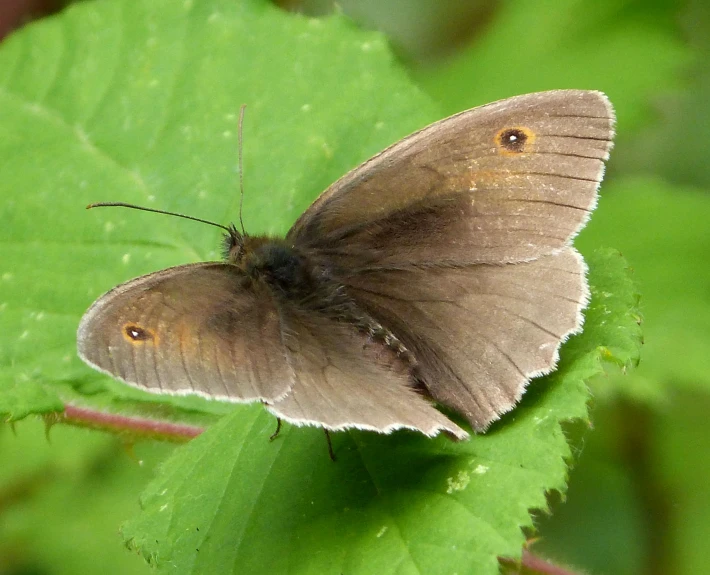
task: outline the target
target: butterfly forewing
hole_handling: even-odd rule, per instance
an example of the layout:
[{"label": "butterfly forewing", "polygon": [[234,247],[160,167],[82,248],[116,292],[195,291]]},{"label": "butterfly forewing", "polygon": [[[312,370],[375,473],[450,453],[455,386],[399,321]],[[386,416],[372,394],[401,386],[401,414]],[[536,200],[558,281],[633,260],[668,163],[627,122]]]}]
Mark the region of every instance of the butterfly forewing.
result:
[{"label": "butterfly forewing", "polygon": [[288,234],[296,244],[321,250],[326,254],[344,257],[345,266],[359,266],[362,259],[374,267],[455,264],[522,262],[563,247],[587,220],[596,203],[597,190],[612,141],[614,115],[604,94],[588,91],[555,91],[519,96],[470,110],[436,123],[395,144],[337,181],[303,214]]},{"label": "butterfly forewing", "polygon": [[153,392],[184,395],[193,394],[233,401],[273,401],[285,395],[293,384],[293,371],[287,360],[279,311],[269,291],[255,291],[236,267],[220,263],[204,263],[171,268],[130,281],[115,288],[96,301],[83,317],[78,333],[78,353],[87,363],[134,386]]},{"label": "butterfly forewing", "polygon": [[614,112],[602,93],[585,91],[556,91],[516,97],[462,113],[428,127],[389,148],[336,182],[307,210],[290,231],[289,237],[331,272],[360,305],[396,335],[417,359],[417,376],[435,399],[465,415],[476,430],[483,430],[518,401],[529,379],[553,369],[561,342],[580,329],[588,292],[584,264],[579,254],[567,245],[587,220],[596,203],[597,191],[613,136]]}]

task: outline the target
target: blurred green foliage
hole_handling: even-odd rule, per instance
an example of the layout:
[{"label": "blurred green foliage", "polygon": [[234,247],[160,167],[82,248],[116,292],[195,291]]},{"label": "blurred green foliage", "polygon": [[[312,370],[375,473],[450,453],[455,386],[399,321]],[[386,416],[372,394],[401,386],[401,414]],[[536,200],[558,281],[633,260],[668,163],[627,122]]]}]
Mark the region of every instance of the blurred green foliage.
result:
[{"label": "blurred green foliage", "polygon": [[[634,270],[641,294],[647,344],[639,370],[624,378],[611,373],[594,382],[593,432],[586,436],[565,502],[554,500],[552,516],[538,518],[542,540],[534,549],[588,572],[615,575],[703,574],[705,543],[710,532],[710,498],[705,484],[710,468],[707,410],[710,406],[710,233],[705,222],[710,214],[710,164],[706,160],[710,139],[710,10],[705,2],[605,0],[596,3],[567,0],[499,2],[438,2],[434,0],[359,2],[340,1],[338,8],[361,24],[390,34],[411,77],[441,108],[437,115],[422,98],[422,115],[408,120],[411,126],[495,99],[536,90],[573,87],[605,90],[617,107],[619,132],[599,208],[578,242],[586,254],[601,245],[620,249]],[[141,559],[115,546],[117,524],[137,511],[136,497],[171,447],[148,443],[137,445],[135,459],[114,439],[78,429],[54,428],[48,445],[40,421],[25,420],[0,435],[3,462],[0,478],[0,574],[94,573],[99,562],[106,573],[148,572]],[[141,178],[148,178],[151,186],[185,191],[215,188],[214,178],[229,192],[202,216],[217,218],[233,209],[233,161],[224,155],[222,174],[201,174],[198,159],[177,155],[162,159],[175,170],[166,183],[160,174],[131,174],[87,151],[103,174],[116,173],[105,199],[141,197]],[[211,235],[202,234],[199,247],[176,226],[158,224],[159,238],[150,229],[151,259],[144,258],[146,250],[127,251],[126,245],[102,246],[104,258],[139,257],[143,271],[204,256],[214,257]],[[26,221],[25,228],[48,267],[69,264],[62,273],[73,273],[71,263],[60,257],[61,241],[78,232],[74,223],[43,230],[43,221]],[[312,182],[294,181],[293,187],[321,188],[344,171],[351,153],[347,151],[325,171],[318,166],[328,138],[314,139],[292,154],[294,162],[310,161]],[[108,145],[127,117],[120,100],[111,100],[111,82],[122,81],[111,77],[100,93],[86,96],[103,99],[111,120],[91,136]],[[248,159],[260,156],[258,124],[246,129],[248,182],[271,182],[268,168]],[[91,189],[92,183],[70,180],[61,136],[54,139],[56,181],[59,190]],[[111,29],[105,29],[92,49],[96,67],[111,59]],[[140,75],[143,53],[151,47],[134,45],[124,37],[124,49],[132,51],[135,66],[121,73]],[[250,70],[262,70],[254,53],[257,65],[243,71],[255,94],[263,82],[279,82]],[[328,13],[332,7],[322,2],[289,3],[289,8],[308,13]],[[46,290],[78,310],[85,294],[59,293],[50,285]],[[49,190],[35,200],[68,212],[70,208]],[[97,257],[95,286],[109,287],[113,281]],[[164,104],[143,86],[144,105],[161,115]],[[397,91],[381,89],[382,107],[394,114]],[[210,144],[209,134],[194,133],[203,143],[206,156],[230,152]],[[88,223],[79,232],[85,239],[102,236],[102,225]],[[81,114],[82,104],[49,94],[66,107],[66,114]],[[74,316],[47,318],[69,334],[73,328]],[[15,154],[0,161],[33,161],[18,140]],[[68,45],[58,41],[55,53],[82,60]],[[282,114],[282,130],[291,127],[287,113],[271,105],[269,113]],[[279,215],[287,222],[305,206],[298,204]],[[64,360],[63,351],[52,357],[50,348],[45,369]],[[202,54],[207,68],[231,65],[228,60],[209,63],[211,54]],[[365,157],[384,142],[373,141],[357,152]],[[180,209],[186,200],[176,193],[166,207]],[[136,140],[133,153],[140,158],[148,142]],[[77,37],[89,37],[90,17],[84,30],[70,30]],[[299,136],[285,134],[282,146],[293,146]],[[33,28],[39,46],[48,40],[40,28]],[[137,230],[118,226],[119,237],[131,236]],[[170,102],[177,110],[202,103]],[[335,98],[339,93],[315,93],[313,98]],[[142,20],[127,23],[137,36]],[[162,62],[167,79],[174,60]],[[287,55],[294,47],[272,43]],[[238,108],[239,101],[224,102],[224,109]],[[56,397],[33,398],[52,405]],[[263,220],[257,226],[284,225]]]}]

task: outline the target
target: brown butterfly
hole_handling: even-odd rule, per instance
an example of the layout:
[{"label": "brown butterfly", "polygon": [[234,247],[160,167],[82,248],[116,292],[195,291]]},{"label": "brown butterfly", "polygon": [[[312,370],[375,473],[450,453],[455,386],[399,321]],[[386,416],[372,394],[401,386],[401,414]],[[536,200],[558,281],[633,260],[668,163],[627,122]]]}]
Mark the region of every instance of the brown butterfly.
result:
[{"label": "brown butterfly", "polygon": [[469,435],[434,407],[432,400],[463,415],[478,432],[516,405],[530,379],[554,369],[562,341],[582,328],[582,311],[589,297],[584,260],[570,244],[593,210],[613,136],[614,112],[605,95],[592,91],[561,90],[520,96],[472,109],[438,122],[394,144],[338,180],[309,207],[283,239],[240,233],[233,225],[228,228],[226,261],[181,265],[128,281],[103,295],[86,312],[78,329],[78,354],[88,364],[142,390],[167,394],[193,394],[233,402],[262,401],[273,414],[297,425],[315,425],[330,430],[357,428],[387,433],[403,427],[433,436],[442,431],[462,439]]}]

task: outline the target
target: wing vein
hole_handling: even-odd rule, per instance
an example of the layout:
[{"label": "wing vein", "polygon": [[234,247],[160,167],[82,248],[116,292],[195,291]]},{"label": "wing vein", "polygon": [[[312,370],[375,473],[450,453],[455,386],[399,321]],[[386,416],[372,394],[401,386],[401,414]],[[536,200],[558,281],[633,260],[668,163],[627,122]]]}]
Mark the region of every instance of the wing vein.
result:
[{"label": "wing vein", "polygon": [[532,154],[547,155],[551,155],[565,157],[574,157],[584,159],[596,160],[603,161],[597,156],[593,156],[569,152],[569,153],[562,152],[548,151],[537,150],[537,151],[530,153]]},{"label": "wing vein", "polygon": [[561,339],[561,335],[555,333],[549,330],[540,324],[536,321],[528,317],[514,312],[506,308],[499,306],[493,306],[497,309],[514,316],[532,325],[541,331],[557,339]]},{"label": "wing vein", "polygon": [[178,336],[179,342],[179,346],[180,356],[181,362],[189,384],[193,391],[197,390],[196,389],[187,365],[185,358],[183,336],[183,332]]},{"label": "wing vein", "polygon": [[578,140],[587,140],[603,142],[612,142],[612,139],[600,137],[590,136],[573,135],[565,134],[547,133],[545,134],[538,134],[539,136],[544,137],[550,137],[571,139]]},{"label": "wing vein", "polygon": [[226,381],[222,372],[220,362],[218,350],[215,345],[215,363],[217,370],[218,375],[227,397],[231,397],[231,394],[226,384]]},{"label": "wing vein", "polygon": [[[152,347],[152,354],[154,371],[155,371],[156,380],[159,389],[163,392],[163,387],[161,378],[158,367],[157,351],[155,343],[153,343]],[[156,327],[160,325],[160,320],[162,316],[163,312],[163,308],[160,306],[158,306],[158,311],[155,323]],[[158,330],[159,335],[162,330]]]}]

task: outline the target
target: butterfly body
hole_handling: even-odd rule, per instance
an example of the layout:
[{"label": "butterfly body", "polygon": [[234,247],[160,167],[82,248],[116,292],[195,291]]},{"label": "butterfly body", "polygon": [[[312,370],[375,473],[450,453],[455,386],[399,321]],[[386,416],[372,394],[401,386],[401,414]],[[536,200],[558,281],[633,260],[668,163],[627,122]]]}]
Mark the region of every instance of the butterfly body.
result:
[{"label": "butterfly body", "polygon": [[[252,237],[248,236],[240,236],[238,248],[230,247],[228,251],[227,261],[238,268],[244,275],[252,281],[260,281],[271,288],[275,295],[280,295],[288,299],[297,299],[305,297],[316,288],[316,272],[305,256],[281,239],[265,236]],[[236,241],[227,237],[224,242],[232,242]]]},{"label": "butterfly body", "polygon": [[347,287],[338,281],[333,269],[325,265],[318,265],[309,258],[308,253],[302,253],[284,239],[266,236],[250,236],[238,234],[232,225],[232,232],[225,237],[226,257],[245,277],[244,283],[238,289],[268,290],[279,308],[292,308],[301,312],[317,314],[327,320],[338,322],[364,335],[363,345],[374,347],[381,346],[380,354],[393,354],[409,373],[412,387],[420,387],[416,367],[416,360],[397,337],[376,319],[368,314],[348,293]]},{"label": "butterfly body", "polygon": [[377,333],[374,320],[367,318],[365,314],[347,294],[344,286],[338,282],[327,265],[320,265],[312,261],[307,253],[303,253],[283,239],[265,236],[228,236],[224,239],[227,246],[227,261],[235,266],[244,276],[244,282],[239,289],[267,289],[279,306],[291,306],[302,311],[316,313],[332,320],[351,324],[375,337]]},{"label": "butterfly body", "polygon": [[554,369],[562,341],[581,329],[588,291],[583,260],[570,244],[596,204],[597,191],[613,135],[614,114],[606,97],[597,91],[562,90],[516,97],[470,110],[433,124],[393,145],[331,185],[302,215],[283,239],[244,235],[231,226],[225,243],[226,261],[179,266],[132,280],[101,296],[84,315],[78,331],[78,354],[90,365],[139,388],[156,393],[193,394],[235,402],[262,401],[274,415],[299,425],[317,425],[333,431],[356,427],[385,433],[404,427],[432,436],[442,431],[461,439],[469,434],[434,407],[431,399],[463,415],[475,430],[481,431],[517,403],[530,379]]}]

